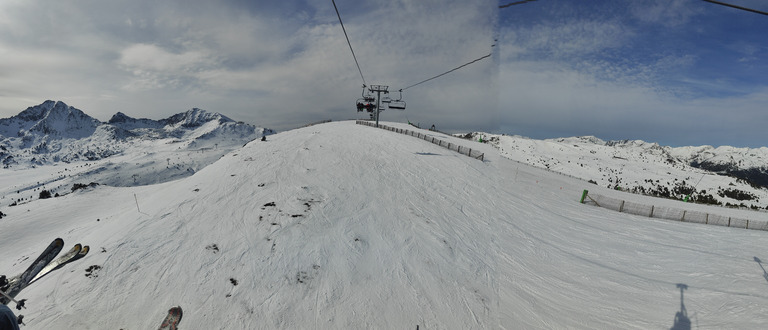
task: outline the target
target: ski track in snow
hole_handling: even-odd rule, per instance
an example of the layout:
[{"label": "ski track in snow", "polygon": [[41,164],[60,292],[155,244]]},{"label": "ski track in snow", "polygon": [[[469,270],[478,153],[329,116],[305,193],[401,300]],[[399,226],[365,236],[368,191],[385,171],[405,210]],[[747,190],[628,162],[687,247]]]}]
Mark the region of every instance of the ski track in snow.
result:
[{"label": "ski track in snow", "polygon": [[[491,146],[429,132],[441,138],[486,152],[482,162],[412,137],[347,122],[334,122],[271,135],[266,142],[254,141],[187,178],[155,185],[125,188],[101,186],[78,193],[2,209],[9,216],[0,220],[0,270],[11,276],[27,267],[21,256],[35,257],[52,238],[63,237],[66,247],[78,242],[92,247],[85,258],[49,274],[22,292],[19,298],[28,298],[24,329],[132,329],[157,327],[171,306],[185,308],[181,329],[322,329],[345,328],[420,329],[625,328],[671,328],[682,304],[678,282],[688,286],[682,299],[692,325],[698,328],[765,328],[768,324],[768,282],[756,258],[768,259],[765,249],[768,232],[676,222],[630,215],[577,203],[583,189],[639,202],[656,199],[613,191],[505,159]],[[88,278],[84,270],[92,265],[102,266]],[[707,207],[666,201],[694,209]]]}]

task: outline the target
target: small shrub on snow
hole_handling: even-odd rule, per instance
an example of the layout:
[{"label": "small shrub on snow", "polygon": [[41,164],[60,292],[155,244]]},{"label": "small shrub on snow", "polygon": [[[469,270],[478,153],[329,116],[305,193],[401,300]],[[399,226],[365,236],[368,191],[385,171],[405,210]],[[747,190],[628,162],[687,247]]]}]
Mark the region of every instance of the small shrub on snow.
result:
[{"label": "small shrub on snow", "polygon": [[52,194],[47,190],[42,190],[39,195],[39,198],[42,199],[47,199],[52,197]]}]

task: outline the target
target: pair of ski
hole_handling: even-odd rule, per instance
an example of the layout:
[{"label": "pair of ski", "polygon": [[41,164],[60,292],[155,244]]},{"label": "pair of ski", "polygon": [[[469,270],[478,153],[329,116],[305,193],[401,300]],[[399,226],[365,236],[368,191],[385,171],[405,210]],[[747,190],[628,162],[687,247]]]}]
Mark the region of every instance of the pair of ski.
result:
[{"label": "pair of ski", "polygon": [[89,251],[89,246],[84,247],[78,243],[70,250],[59,258],[53,260],[63,248],[64,243],[61,238],[56,238],[44,251],[23,273],[12,278],[0,288],[0,303],[6,304],[11,301],[16,302],[19,309],[23,306],[23,302],[17,302],[14,298],[20,291],[49,273],[64,266],[69,263],[84,257]]},{"label": "pair of ski", "polygon": [[79,243],[77,243],[65,254],[61,256],[55,260],[51,262],[44,268],[31,280],[29,284],[33,283],[49,273],[53,271],[61,268],[65,265],[69,263],[80,259],[87,255],[89,251],[89,246],[83,246]]},{"label": "pair of ski", "polygon": [[[12,301],[17,302],[17,309],[21,309],[24,305],[24,300],[18,301],[14,299],[18,293],[32,283],[38,280],[49,273],[60,268],[69,263],[83,258],[89,251],[89,246],[83,246],[78,243],[66,253],[55,260],[54,259],[63,248],[64,243],[62,238],[58,238],[53,241],[35,261],[21,274],[14,277],[6,281],[4,276],[1,277],[5,283],[0,283],[0,303],[6,304]],[[160,326],[159,330],[177,330],[182,317],[182,310],[180,306],[176,306],[171,308]]]}]

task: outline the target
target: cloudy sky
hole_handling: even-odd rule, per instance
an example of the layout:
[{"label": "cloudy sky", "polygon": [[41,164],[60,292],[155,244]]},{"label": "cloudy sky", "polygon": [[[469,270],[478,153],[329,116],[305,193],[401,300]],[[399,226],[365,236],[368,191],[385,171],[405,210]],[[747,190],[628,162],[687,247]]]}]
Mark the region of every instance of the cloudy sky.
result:
[{"label": "cloudy sky", "polygon": [[[406,89],[402,95],[408,106],[406,111],[384,110],[381,120],[410,121],[452,132],[483,131],[546,138],[592,134],[604,139],[641,139],[667,145],[703,145],[768,146],[768,36],[768,16],[733,9],[697,0],[540,0],[501,9],[497,7],[514,1],[472,0],[336,0],[364,77],[359,75],[331,1],[309,0],[163,0],[104,1],[100,0],[1,0],[0,5],[0,118],[8,117],[48,99],[63,101],[105,122],[118,110],[131,116],[158,119],[196,107],[280,131],[323,119],[343,120],[361,117],[353,107],[363,84],[384,84],[393,92],[488,54],[493,56],[426,83]],[[767,11],[768,4],[761,0],[728,0],[732,3]]]},{"label": "cloudy sky", "polygon": [[[142,0],[120,1],[88,0],[1,0],[0,8],[0,117],[8,117],[48,99],[60,100],[106,122],[117,110],[131,116],[158,119],[196,107],[222,113],[232,118],[279,130],[283,130],[326,119],[338,120],[359,118],[354,102],[361,97],[363,81],[358,71],[331,1],[307,0]],[[399,0],[387,1],[336,0],[338,7],[367,84],[388,85],[392,91],[403,88],[490,53],[497,20],[498,4],[494,1]],[[490,129],[496,111],[498,66],[493,60],[487,60],[443,79],[408,89],[402,95],[408,105],[408,112],[384,111],[381,120],[428,122],[453,128]]]},{"label": "cloudy sky", "polygon": [[[500,131],[538,138],[581,135],[594,135],[604,139],[640,139],[671,146],[698,145],[768,146],[768,16],[726,7],[698,0],[594,0],[586,1],[540,0],[500,9]],[[768,0],[727,0],[732,4],[768,11]]]}]

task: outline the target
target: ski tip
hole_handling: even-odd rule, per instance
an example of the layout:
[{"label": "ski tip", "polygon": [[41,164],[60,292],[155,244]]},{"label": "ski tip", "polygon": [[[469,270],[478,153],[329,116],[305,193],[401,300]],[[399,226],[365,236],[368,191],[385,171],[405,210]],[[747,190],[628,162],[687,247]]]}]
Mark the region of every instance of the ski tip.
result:
[{"label": "ski tip", "polygon": [[168,313],[158,330],[177,330],[180,322],[182,318],[182,310],[180,306],[174,306],[168,310]]},{"label": "ski tip", "polygon": [[177,318],[176,323],[180,322],[183,316],[183,312],[181,307],[179,306],[175,306],[170,309],[169,310],[169,315],[173,315]]}]

